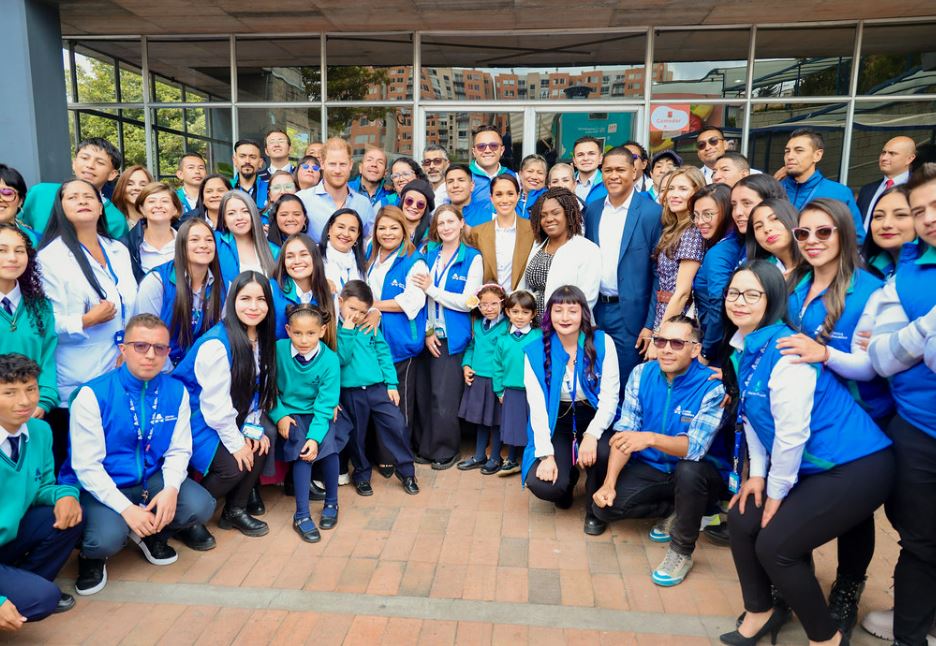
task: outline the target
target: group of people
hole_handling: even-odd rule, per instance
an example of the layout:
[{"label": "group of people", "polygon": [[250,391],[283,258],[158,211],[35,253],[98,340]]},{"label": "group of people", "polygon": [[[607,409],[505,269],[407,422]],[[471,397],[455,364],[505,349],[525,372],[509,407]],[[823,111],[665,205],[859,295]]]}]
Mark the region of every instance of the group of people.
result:
[{"label": "group of people", "polygon": [[[797,614],[812,645],[849,643],[874,546],[874,511],[882,505],[901,538],[893,612],[871,612],[862,625],[897,644],[924,645],[936,614],[936,372],[936,165],[924,164],[912,174],[914,140],[895,136],[878,158],[883,178],[854,194],[819,171],[825,145],[819,131],[792,131],[777,176],[753,170],[718,128],[704,128],[695,141],[703,167],[688,166],[670,149],[652,156],[635,140],[608,147],[592,136],[576,140],[569,165],[528,155],[515,172],[501,164],[505,144],[495,127],[474,132],[471,164],[451,163],[444,148],[430,144],[419,162],[368,145],[355,169],[350,145],[339,137],[310,145],[293,165],[289,135],[280,129],[233,146],[234,178],[209,173],[204,158],[189,152],[179,160],[176,189],[137,165],[123,170],[119,152],[104,138],[78,144],[71,180],[28,187],[16,169],[0,164],[0,477],[9,501],[0,517],[0,628],[13,629],[75,604],[51,582],[76,545],[79,551],[76,592],[93,595],[107,584],[106,562],[131,539],[154,566],[176,561],[172,538],[197,551],[216,546],[208,524],[224,499],[217,526],[255,537],[268,534],[260,483],[282,483],[295,500],[294,530],[310,543],[338,525],[340,483],[370,497],[373,470],[417,495],[416,464],[508,477],[516,475],[531,494],[564,510],[575,505],[577,481],[585,473],[585,533],[596,536],[621,519],[655,518],[649,539],[669,546],[650,578],[663,587],[685,580],[700,533],[732,549],[746,610],[724,644],[754,644]],[[812,549],[838,538],[838,575],[827,600],[812,569]],[[474,452],[461,455],[463,432],[473,434]],[[323,502],[314,521],[309,501]]]}]

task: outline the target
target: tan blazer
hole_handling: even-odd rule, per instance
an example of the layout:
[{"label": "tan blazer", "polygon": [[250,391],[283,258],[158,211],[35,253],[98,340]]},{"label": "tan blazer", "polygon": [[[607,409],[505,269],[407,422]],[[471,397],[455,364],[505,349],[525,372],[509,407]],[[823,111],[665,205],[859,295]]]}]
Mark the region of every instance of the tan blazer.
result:
[{"label": "tan blazer", "polygon": [[[472,228],[469,234],[469,242],[482,254],[483,268],[483,279],[485,283],[497,283],[497,266],[495,244],[496,235],[495,228],[495,221],[493,220]],[[511,270],[511,290],[515,290],[522,277],[526,267],[529,254],[535,241],[530,221],[518,216],[517,221],[517,230]]]}]

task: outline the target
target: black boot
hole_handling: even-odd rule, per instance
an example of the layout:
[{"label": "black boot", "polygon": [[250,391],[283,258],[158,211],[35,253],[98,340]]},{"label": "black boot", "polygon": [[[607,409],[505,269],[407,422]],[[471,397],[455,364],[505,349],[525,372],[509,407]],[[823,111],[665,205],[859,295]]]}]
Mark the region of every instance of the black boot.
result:
[{"label": "black boot", "polygon": [[248,500],[246,508],[247,513],[253,516],[260,516],[264,515],[266,510],[260,492],[260,485],[257,483],[251,491]]},{"label": "black boot", "polygon": [[845,637],[849,637],[857,621],[859,601],[865,586],[866,577],[856,578],[843,576],[836,579],[832,586],[829,598],[829,609],[833,619]]},{"label": "black boot", "polygon": [[218,522],[220,528],[225,529],[236,529],[247,536],[254,537],[258,537],[263,536],[269,533],[269,526],[263,521],[257,519],[248,514],[244,508],[229,507],[225,507]]},{"label": "black boot", "polygon": [[176,539],[180,540],[188,547],[193,550],[200,551],[207,551],[216,547],[216,540],[204,524],[196,524],[191,527],[177,531],[174,535]]}]

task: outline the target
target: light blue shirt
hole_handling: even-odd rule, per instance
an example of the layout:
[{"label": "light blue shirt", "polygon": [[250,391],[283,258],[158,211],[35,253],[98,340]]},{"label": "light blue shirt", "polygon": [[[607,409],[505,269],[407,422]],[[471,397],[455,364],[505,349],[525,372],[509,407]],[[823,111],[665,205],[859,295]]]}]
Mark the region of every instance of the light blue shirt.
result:
[{"label": "light blue shirt", "polygon": [[[321,237],[323,228],[333,213],[339,208],[331,196],[327,193],[324,181],[313,187],[300,191],[296,194],[302,201],[305,207],[308,219],[308,234],[318,243]],[[375,213],[367,196],[357,192],[348,187],[349,195],[342,208],[349,208],[355,210],[361,217],[364,226],[363,239],[370,236],[375,218]]]}]

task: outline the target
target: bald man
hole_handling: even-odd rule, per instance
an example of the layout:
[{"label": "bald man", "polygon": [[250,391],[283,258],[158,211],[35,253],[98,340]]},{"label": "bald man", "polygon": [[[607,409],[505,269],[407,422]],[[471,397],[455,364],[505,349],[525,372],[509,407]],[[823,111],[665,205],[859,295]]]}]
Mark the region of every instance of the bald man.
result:
[{"label": "bald man", "polygon": [[879,156],[879,166],[884,178],[867,184],[860,189],[857,200],[858,208],[864,219],[865,231],[869,226],[873,207],[880,195],[891,186],[900,185],[907,182],[910,171],[910,167],[916,156],[916,146],[914,140],[905,136],[897,136],[886,142]]}]

